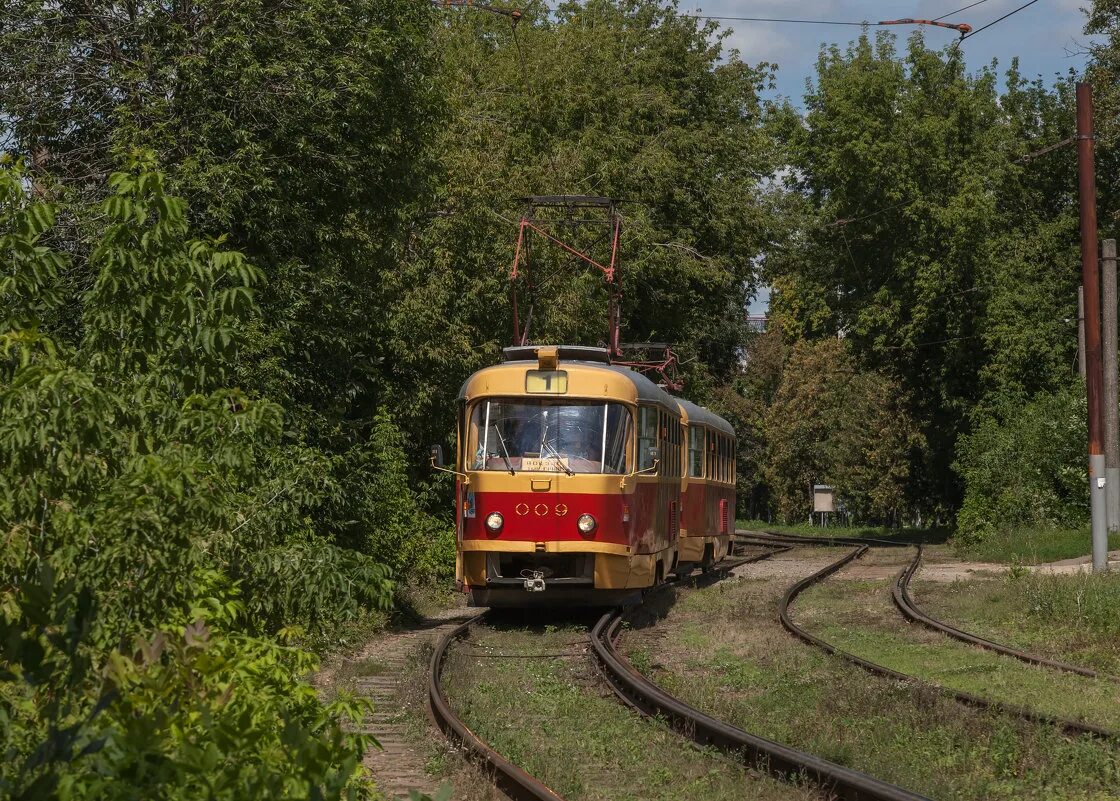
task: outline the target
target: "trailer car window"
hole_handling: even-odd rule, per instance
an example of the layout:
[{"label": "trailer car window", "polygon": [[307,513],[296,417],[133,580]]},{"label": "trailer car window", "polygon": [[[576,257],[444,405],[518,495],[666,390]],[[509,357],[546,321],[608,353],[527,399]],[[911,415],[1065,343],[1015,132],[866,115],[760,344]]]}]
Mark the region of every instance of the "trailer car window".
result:
[{"label": "trailer car window", "polygon": [[639,428],[637,444],[638,449],[637,456],[638,470],[644,470],[653,466],[653,461],[649,455],[649,449],[657,446],[658,424],[658,409],[650,407],[640,407],[639,412]]}]

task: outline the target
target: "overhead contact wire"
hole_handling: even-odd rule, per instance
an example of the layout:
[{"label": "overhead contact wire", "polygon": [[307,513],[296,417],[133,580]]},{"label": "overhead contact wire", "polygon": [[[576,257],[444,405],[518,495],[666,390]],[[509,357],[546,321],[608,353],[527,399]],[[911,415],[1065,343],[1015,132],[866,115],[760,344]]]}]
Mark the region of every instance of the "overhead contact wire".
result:
[{"label": "overhead contact wire", "polygon": [[976,29],[971,31],[963,36],[958,42],[963,41],[1001,22],[1031,6],[1038,2],[1038,0],[1028,0],[1030,1],[1007,13],[993,21]]}]

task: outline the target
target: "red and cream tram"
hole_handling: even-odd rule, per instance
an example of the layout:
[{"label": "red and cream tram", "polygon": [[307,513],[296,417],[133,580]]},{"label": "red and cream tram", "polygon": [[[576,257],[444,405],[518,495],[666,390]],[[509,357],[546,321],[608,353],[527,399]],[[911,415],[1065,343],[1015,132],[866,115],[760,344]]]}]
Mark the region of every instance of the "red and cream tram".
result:
[{"label": "red and cream tram", "polygon": [[734,438],[731,426],[707,410],[669,395],[641,373],[610,363],[605,349],[572,346],[547,347],[525,346],[506,348],[504,363],[477,371],[464,383],[459,396],[457,456],[457,580],[476,606],[520,606],[532,604],[612,604],[660,582],[683,561],[713,564],[728,552],[729,518],[734,512]]},{"label": "red and cream tram", "polygon": [[687,454],[682,472],[682,519],[678,557],[681,563],[698,563],[706,569],[729,554],[731,530],[734,524],[735,502],[735,436],[733,427],[719,416],[686,400],[676,399],[682,414],[681,422],[686,434]]}]

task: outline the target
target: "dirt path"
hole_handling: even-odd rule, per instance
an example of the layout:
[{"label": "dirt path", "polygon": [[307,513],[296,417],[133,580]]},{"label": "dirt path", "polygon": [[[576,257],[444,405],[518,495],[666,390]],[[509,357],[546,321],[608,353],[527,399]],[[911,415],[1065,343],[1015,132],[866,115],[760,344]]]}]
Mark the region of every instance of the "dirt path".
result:
[{"label": "dirt path", "polygon": [[[360,730],[376,737],[382,747],[368,750],[364,762],[386,799],[407,799],[412,788],[432,795],[442,782],[429,775],[425,768],[426,756],[424,747],[410,736],[410,717],[415,721],[417,689],[406,684],[410,675],[410,665],[445,633],[466,619],[475,616],[481,609],[452,608],[411,627],[385,633],[367,642],[360,651],[325,667],[316,682],[320,687],[343,687],[373,702],[374,710]],[[457,789],[451,798],[457,801],[467,801]],[[431,738],[441,737],[437,731],[429,725]]]}]

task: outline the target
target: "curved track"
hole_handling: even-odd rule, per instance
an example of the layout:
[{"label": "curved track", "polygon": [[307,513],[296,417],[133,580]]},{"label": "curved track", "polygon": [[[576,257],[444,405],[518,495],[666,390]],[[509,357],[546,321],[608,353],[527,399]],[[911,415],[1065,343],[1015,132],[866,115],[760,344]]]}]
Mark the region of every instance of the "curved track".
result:
[{"label": "curved track", "polygon": [[[448,650],[452,642],[463,636],[472,625],[483,621],[487,613],[483,612],[462,623],[444,635],[437,643],[430,661],[428,679],[428,711],[431,719],[447,738],[460,745],[471,759],[480,765],[495,785],[513,801],[565,801],[561,797],[539,780],[505,758],[472,731],[453,711],[442,689],[442,676]],[[720,575],[737,566],[767,558],[775,554],[791,550],[792,546],[770,544],[768,552],[750,557],[733,558],[715,566],[704,575]],[[696,579],[683,579],[690,582]]]},{"label": "curved track", "polygon": [[564,801],[561,797],[537,779],[503,757],[480,738],[454,713],[442,691],[441,680],[447,649],[453,641],[464,634],[471,625],[481,621],[483,613],[463,623],[441,638],[434,651],[430,664],[428,689],[429,699],[429,713],[436,724],[447,737],[460,744],[475,761],[481,764],[496,786],[514,801]]},{"label": "curved track", "polygon": [[622,611],[614,611],[603,616],[593,628],[591,640],[602,674],[622,700],[647,716],[657,716],[669,721],[676,730],[701,745],[710,745],[742,757],[750,764],[784,778],[807,777],[828,790],[837,798],[890,801],[919,801],[925,797],[807,753],[752,734],[711,717],[663,691],[635,670],[616,650],[616,642],[623,617]]},{"label": "curved track", "polygon": [[[1097,725],[1048,715],[1022,706],[995,701],[933,683],[910,674],[903,673],[843,650],[812,634],[794,623],[789,613],[789,607],[799,594],[812,585],[825,579],[865,553],[872,546],[865,542],[858,542],[858,538],[844,538],[857,546],[850,552],[813,574],[794,583],[784,595],[779,606],[779,617],[782,624],[789,632],[808,643],[874,674],[904,682],[931,687],[954,697],[957,701],[973,707],[1003,712],[1035,722],[1053,725],[1069,733],[1079,735],[1086,734],[1103,738],[1120,739],[1120,733]],[[818,540],[817,544],[825,544]]]},{"label": "curved track", "polygon": [[[641,675],[616,651],[616,642],[624,614],[623,610],[614,610],[604,615],[593,627],[591,641],[600,670],[612,688],[624,702],[648,716],[661,715],[673,722],[677,730],[699,744],[713,745],[739,756],[758,768],[787,779],[806,777],[820,785],[834,797],[851,801],[930,801],[926,797],[802,751],[756,736],[704,714],[665,692]],[[484,620],[485,613],[464,622],[441,638],[432,656],[429,675],[429,711],[433,720],[445,735],[461,745],[490,776],[495,785],[514,801],[564,801],[558,795],[541,782],[494,751],[454,713],[442,691],[441,680],[448,647],[474,624]],[[730,560],[715,567],[713,573],[723,575],[739,565],[762,560],[791,549],[791,545],[771,543],[766,553]],[[700,583],[709,579],[703,577],[679,579],[674,583]]]},{"label": "curved track", "polygon": [[892,589],[892,598],[899,611],[911,621],[920,623],[955,639],[1029,663],[1093,678],[1102,678],[1114,681],[1120,681],[1120,677],[1102,673],[1086,667],[1062,662],[1004,645],[957,628],[924,613],[913,601],[909,592],[909,583],[920,566],[923,553],[922,545],[917,545],[914,559],[897,577]]}]

